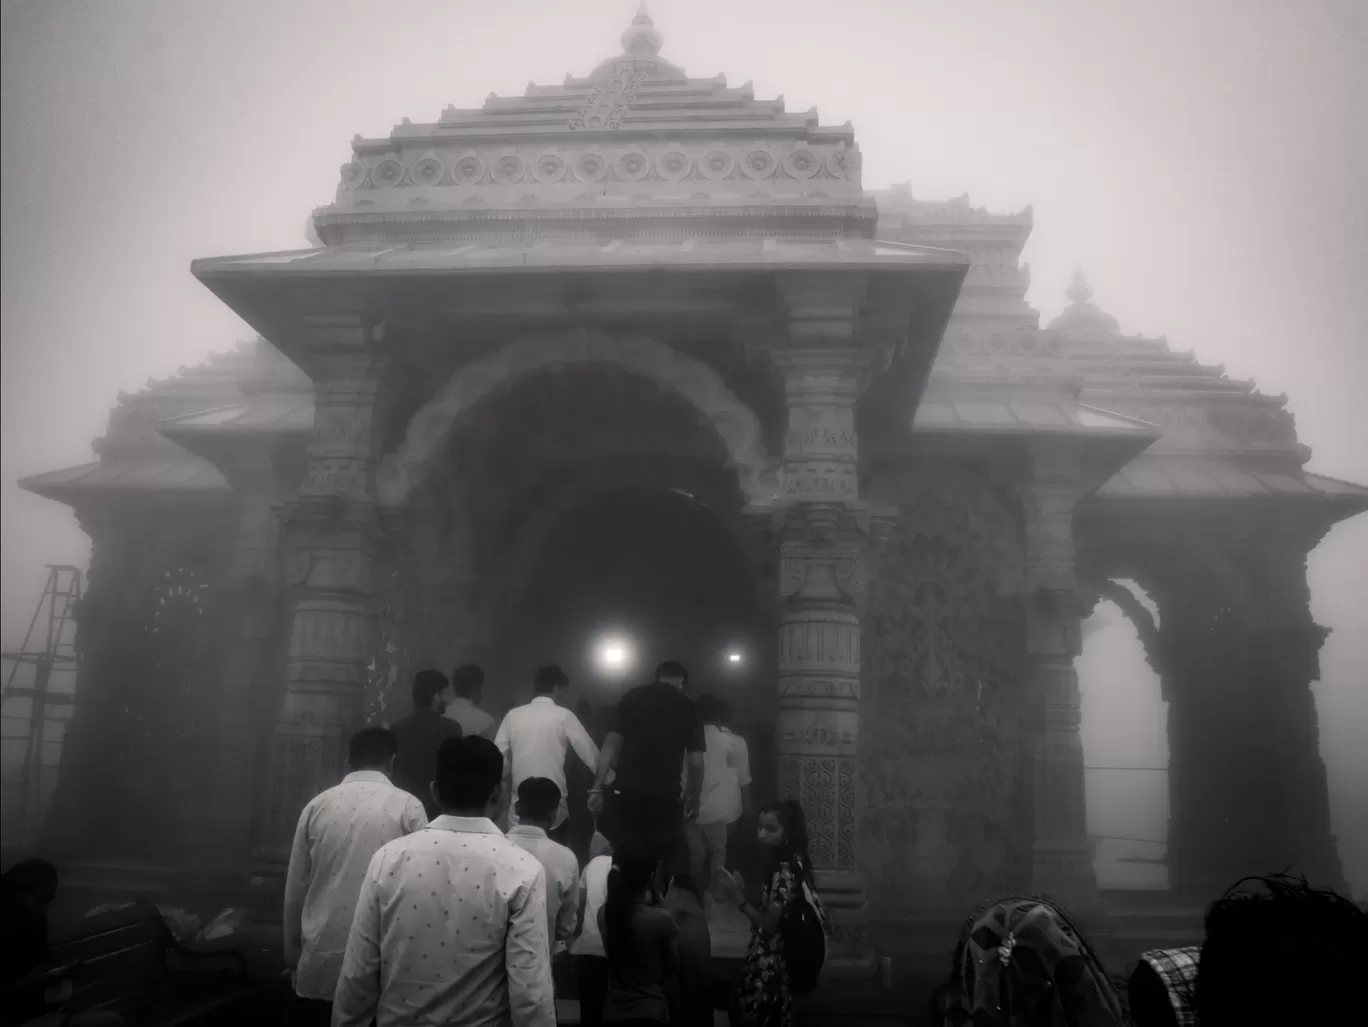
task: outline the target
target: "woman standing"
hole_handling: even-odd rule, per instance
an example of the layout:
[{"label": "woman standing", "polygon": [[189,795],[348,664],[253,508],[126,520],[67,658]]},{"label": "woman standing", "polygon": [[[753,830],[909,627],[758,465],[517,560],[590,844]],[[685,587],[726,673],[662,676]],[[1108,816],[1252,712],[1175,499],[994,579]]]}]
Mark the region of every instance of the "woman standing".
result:
[{"label": "woman standing", "polygon": [[651,1027],[662,1023],[679,1022],[677,927],[669,912],[660,904],[656,889],[658,861],[650,852],[624,846],[615,858],[608,876],[606,898],[597,916],[608,966],[608,983],[601,1023],[637,1027]]},{"label": "woman standing", "polygon": [[811,869],[805,821],[801,806],[794,800],[785,800],[765,807],[760,811],[757,828],[757,841],[767,855],[768,869],[757,903],[746,898],[740,878],[722,873],[722,884],[752,923],[752,935],[737,993],[739,1022],[747,1027],[791,1027],[794,1022],[792,998],[782,922],[798,902],[808,901],[826,931],[826,916],[812,888]]}]

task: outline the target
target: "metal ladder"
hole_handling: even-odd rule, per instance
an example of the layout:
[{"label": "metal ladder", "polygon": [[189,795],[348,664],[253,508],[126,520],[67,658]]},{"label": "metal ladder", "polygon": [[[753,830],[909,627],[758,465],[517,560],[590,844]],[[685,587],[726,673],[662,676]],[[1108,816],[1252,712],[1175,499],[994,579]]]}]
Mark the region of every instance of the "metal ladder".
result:
[{"label": "metal ladder", "polygon": [[28,848],[37,841],[45,812],[55,787],[64,736],[74,708],[76,687],[75,608],[82,592],[82,571],[69,565],[47,565],[48,579],[19,651],[0,654],[7,665],[0,701],[0,804],[4,848]]}]

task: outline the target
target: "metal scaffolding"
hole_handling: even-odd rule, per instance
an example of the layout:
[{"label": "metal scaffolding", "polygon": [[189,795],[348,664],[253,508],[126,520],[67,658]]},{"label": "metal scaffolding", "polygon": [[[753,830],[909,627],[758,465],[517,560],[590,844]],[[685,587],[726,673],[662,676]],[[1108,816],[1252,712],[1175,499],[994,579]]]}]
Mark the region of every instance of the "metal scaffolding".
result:
[{"label": "metal scaffolding", "polygon": [[57,779],[63,739],[74,708],[76,685],[75,608],[81,597],[82,575],[78,567],[48,564],[48,579],[19,651],[3,653],[6,670],[0,704],[0,774],[3,841],[5,848],[27,848],[36,842]]}]

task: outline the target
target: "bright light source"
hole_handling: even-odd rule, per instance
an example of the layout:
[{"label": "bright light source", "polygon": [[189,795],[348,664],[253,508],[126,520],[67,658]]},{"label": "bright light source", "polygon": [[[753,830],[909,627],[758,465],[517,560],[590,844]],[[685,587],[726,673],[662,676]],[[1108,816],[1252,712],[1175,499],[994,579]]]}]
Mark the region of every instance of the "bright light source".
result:
[{"label": "bright light source", "polygon": [[733,649],[728,651],[726,655],[727,663],[733,667],[738,666],[743,662],[743,654],[738,650]]},{"label": "bright light source", "polygon": [[601,671],[611,674],[618,674],[628,671],[634,662],[634,650],[629,640],[619,636],[608,636],[598,640],[593,647],[593,660]]}]

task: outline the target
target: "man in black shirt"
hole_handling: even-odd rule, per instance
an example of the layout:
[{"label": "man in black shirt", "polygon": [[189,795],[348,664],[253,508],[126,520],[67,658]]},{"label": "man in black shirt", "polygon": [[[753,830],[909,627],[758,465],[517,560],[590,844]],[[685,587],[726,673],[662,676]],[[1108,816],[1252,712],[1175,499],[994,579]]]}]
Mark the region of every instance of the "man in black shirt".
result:
[{"label": "man in black shirt", "polygon": [[631,689],[620,699],[603,745],[588,803],[595,815],[604,807],[604,784],[610,771],[616,771],[614,792],[608,803],[609,836],[617,846],[627,832],[648,846],[662,860],[673,855],[681,842],[685,818],[696,815],[702,785],[704,732],[693,701],[686,696],[687,671],[680,663],[671,660],[658,666],[654,682]]},{"label": "man in black shirt", "polygon": [[397,744],[397,752],[392,779],[394,784],[421,800],[430,820],[441,814],[430,788],[436,775],[437,751],[446,739],[463,737],[461,724],[442,715],[455,695],[446,676],[440,671],[429,669],[417,672],[412,687],[415,712],[392,726],[390,730]]}]

